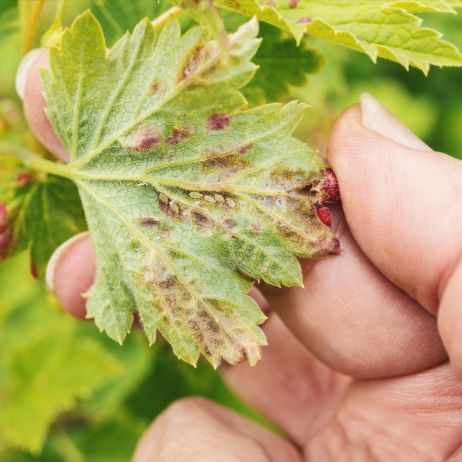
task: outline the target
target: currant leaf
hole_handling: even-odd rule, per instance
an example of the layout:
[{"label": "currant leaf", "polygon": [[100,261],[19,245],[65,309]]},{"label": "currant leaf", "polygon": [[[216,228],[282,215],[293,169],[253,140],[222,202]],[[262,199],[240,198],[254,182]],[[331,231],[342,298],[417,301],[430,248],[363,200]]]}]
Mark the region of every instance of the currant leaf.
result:
[{"label": "currant leaf", "polygon": [[98,266],[97,280],[88,294],[87,313],[109,336],[122,343],[137,313],[150,343],[155,341],[157,330],[170,342],[177,357],[195,365],[201,353],[216,367],[222,359],[234,365],[247,358],[254,365],[266,340],[259,326],[266,318],[248,292],[254,279],[277,285],[302,285],[301,270],[296,257],[314,257],[339,253],[338,240],[317,217],[315,204],[320,197],[316,189],[323,175],[324,162],[319,156],[291,135],[306,108],[298,103],[268,105],[243,111],[246,102],[239,90],[254,76],[256,66],[250,62],[258,47],[258,23],[253,19],[228,37],[229,49],[225,56],[204,27],[193,27],[182,36],[178,22],[171,22],[158,34],[149,21],[141,21],[132,34],[125,35],[106,56],[105,40],[98,22],[90,13],[84,13],[63,36],[61,46],[50,50],[51,71],[43,71],[49,120],[73,158],[66,171],[78,186],[91,233]]},{"label": "currant leaf", "polygon": [[42,447],[50,425],[59,413],[72,409],[79,398],[85,398],[119,372],[120,365],[113,357],[108,355],[96,342],[90,339],[81,340],[73,333],[71,328],[63,329],[61,325],[38,336],[29,338],[9,354],[7,365],[7,376],[2,385],[2,398],[0,402],[0,422],[1,426],[0,437],[11,446],[23,448],[31,452],[38,452]]},{"label": "currant leaf", "polygon": [[374,62],[380,57],[398,62],[406,68],[413,65],[427,74],[431,65],[441,66],[462,66],[462,56],[455,46],[441,38],[441,34],[435,30],[421,27],[421,20],[412,12],[436,12],[455,13],[455,8],[462,7],[462,2],[455,0],[389,1],[379,0],[317,0],[271,0],[265,3],[258,0],[217,0],[217,5],[247,15],[256,16],[260,19],[292,33],[299,43],[304,35],[323,39],[367,54]]},{"label": "currant leaf", "polygon": [[319,71],[324,61],[320,53],[307,47],[304,43],[297,47],[292,39],[285,37],[282,31],[267,24],[263,23],[259,34],[262,39],[262,44],[255,57],[254,62],[260,67],[253,79],[243,90],[244,94],[251,104],[260,104],[272,101],[283,101],[289,97],[291,87],[299,87],[305,84],[309,75]]}]

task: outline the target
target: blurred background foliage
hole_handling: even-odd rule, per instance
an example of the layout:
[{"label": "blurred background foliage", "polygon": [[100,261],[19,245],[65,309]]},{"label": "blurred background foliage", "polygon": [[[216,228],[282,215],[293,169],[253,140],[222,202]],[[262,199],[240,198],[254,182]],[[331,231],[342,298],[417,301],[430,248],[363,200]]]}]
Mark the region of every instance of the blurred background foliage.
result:
[{"label": "blurred background foliage", "polygon": [[[265,424],[263,419],[228,390],[217,373],[202,362],[196,370],[176,360],[162,342],[149,349],[142,336],[135,332],[122,347],[100,334],[92,323],[76,322],[60,309],[54,297],[30,275],[28,256],[21,254],[0,264],[0,461],[115,462],[129,460],[138,438],[153,418],[175,399],[192,394],[207,396]],[[384,61],[373,64],[367,57],[348,50],[307,39],[297,48],[293,40],[276,29],[263,25],[260,32],[264,42],[255,60],[261,67],[255,79],[244,91],[251,105],[299,98],[312,106],[299,130],[299,136],[323,151],[332,124],[341,111],[357,101],[361,92],[370,91],[393,113],[435,149],[462,158],[462,99],[460,91],[462,69],[432,69],[427,79],[417,70],[406,71],[396,64]],[[15,74],[24,48],[24,27],[18,14],[19,6],[35,3],[30,0],[0,0],[0,50],[1,54],[0,93],[0,137],[15,138],[8,121],[21,105],[14,89]],[[159,3],[149,0],[67,0],[62,11],[64,24],[68,24],[80,12],[90,7],[103,25],[109,46],[145,16],[153,18],[169,6],[163,0]],[[451,15],[436,17],[423,15],[425,23],[444,32],[446,37],[462,48],[462,18]],[[40,38],[48,31],[48,36],[56,31],[52,26],[59,0],[45,0],[33,46],[40,46]],[[225,23],[231,31],[244,19],[234,14],[225,13]],[[184,28],[191,22],[184,18]]]}]

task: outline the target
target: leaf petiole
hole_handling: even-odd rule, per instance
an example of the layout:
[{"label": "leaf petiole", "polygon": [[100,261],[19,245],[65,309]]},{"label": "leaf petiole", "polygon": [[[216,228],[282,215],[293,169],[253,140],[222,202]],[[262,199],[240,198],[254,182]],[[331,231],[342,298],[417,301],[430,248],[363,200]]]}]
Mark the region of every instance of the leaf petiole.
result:
[{"label": "leaf petiole", "polygon": [[151,22],[154,28],[154,29],[158,30],[162,28],[164,26],[172,19],[176,17],[181,15],[183,13],[183,9],[177,6],[174,6],[169,9],[156,18]]},{"label": "leaf petiole", "polygon": [[25,165],[34,170],[41,172],[55,175],[71,179],[74,177],[70,168],[64,164],[59,163],[47,160],[39,156],[33,152],[10,143],[0,142],[0,153],[6,153],[14,155],[23,161]]}]

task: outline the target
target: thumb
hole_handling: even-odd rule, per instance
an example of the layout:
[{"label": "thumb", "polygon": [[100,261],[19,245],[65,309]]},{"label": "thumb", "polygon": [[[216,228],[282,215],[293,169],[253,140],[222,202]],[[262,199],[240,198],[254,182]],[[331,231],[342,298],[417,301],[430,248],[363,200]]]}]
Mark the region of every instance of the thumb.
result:
[{"label": "thumb", "polygon": [[[439,306],[446,319],[459,320],[458,336],[462,335],[462,314],[457,313],[457,306],[462,303],[462,270],[456,271],[462,260],[462,162],[441,153],[434,152],[384,109],[379,104],[371,95],[364,94],[360,104],[346,111],[334,127],[328,149],[329,161],[337,174],[347,221],[355,239],[367,256],[387,277],[431,312],[436,313]],[[454,335],[454,329],[443,329],[440,321],[440,327],[450,354],[454,358],[456,342],[449,340],[448,335]],[[462,365],[462,350],[459,358]]]},{"label": "thumb", "polygon": [[47,49],[40,48],[32,50],[23,58],[17,72],[16,79],[16,87],[18,95],[23,100],[24,106],[24,113],[29,126],[41,144],[60,159],[65,161],[69,161],[69,155],[64,147],[55,134],[46,114],[43,83],[40,74],[40,68],[49,68],[49,55]]}]

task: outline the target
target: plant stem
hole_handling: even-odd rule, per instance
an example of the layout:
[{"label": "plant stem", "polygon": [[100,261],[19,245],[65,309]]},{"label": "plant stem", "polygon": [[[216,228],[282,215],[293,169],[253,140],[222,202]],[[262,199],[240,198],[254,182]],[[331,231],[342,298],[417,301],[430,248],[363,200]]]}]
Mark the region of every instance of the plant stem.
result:
[{"label": "plant stem", "polygon": [[152,25],[153,25],[155,29],[160,29],[165,25],[172,19],[182,14],[183,12],[182,8],[175,6],[169,9],[152,21]]},{"label": "plant stem", "polygon": [[68,435],[64,431],[60,431],[54,435],[54,437],[51,441],[57,453],[62,457],[64,461],[69,462],[84,462],[85,458],[80,450]]},{"label": "plant stem", "polygon": [[0,152],[12,154],[16,156],[22,160],[26,166],[34,170],[41,172],[55,175],[71,179],[73,178],[72,171],[69,167],[64,164],[47,160],[40,157],[36,154],[28,150],[12,144],[0,142]]},{"label": "plant stem", "polygon": [[45,0],[35,0],[33,6],[27,6],[24,0],[22,0],[19,5],[20,5],[20,9],[22,26],[22,53],[25,54],[33,48],[34,42],[40,16]]}]

